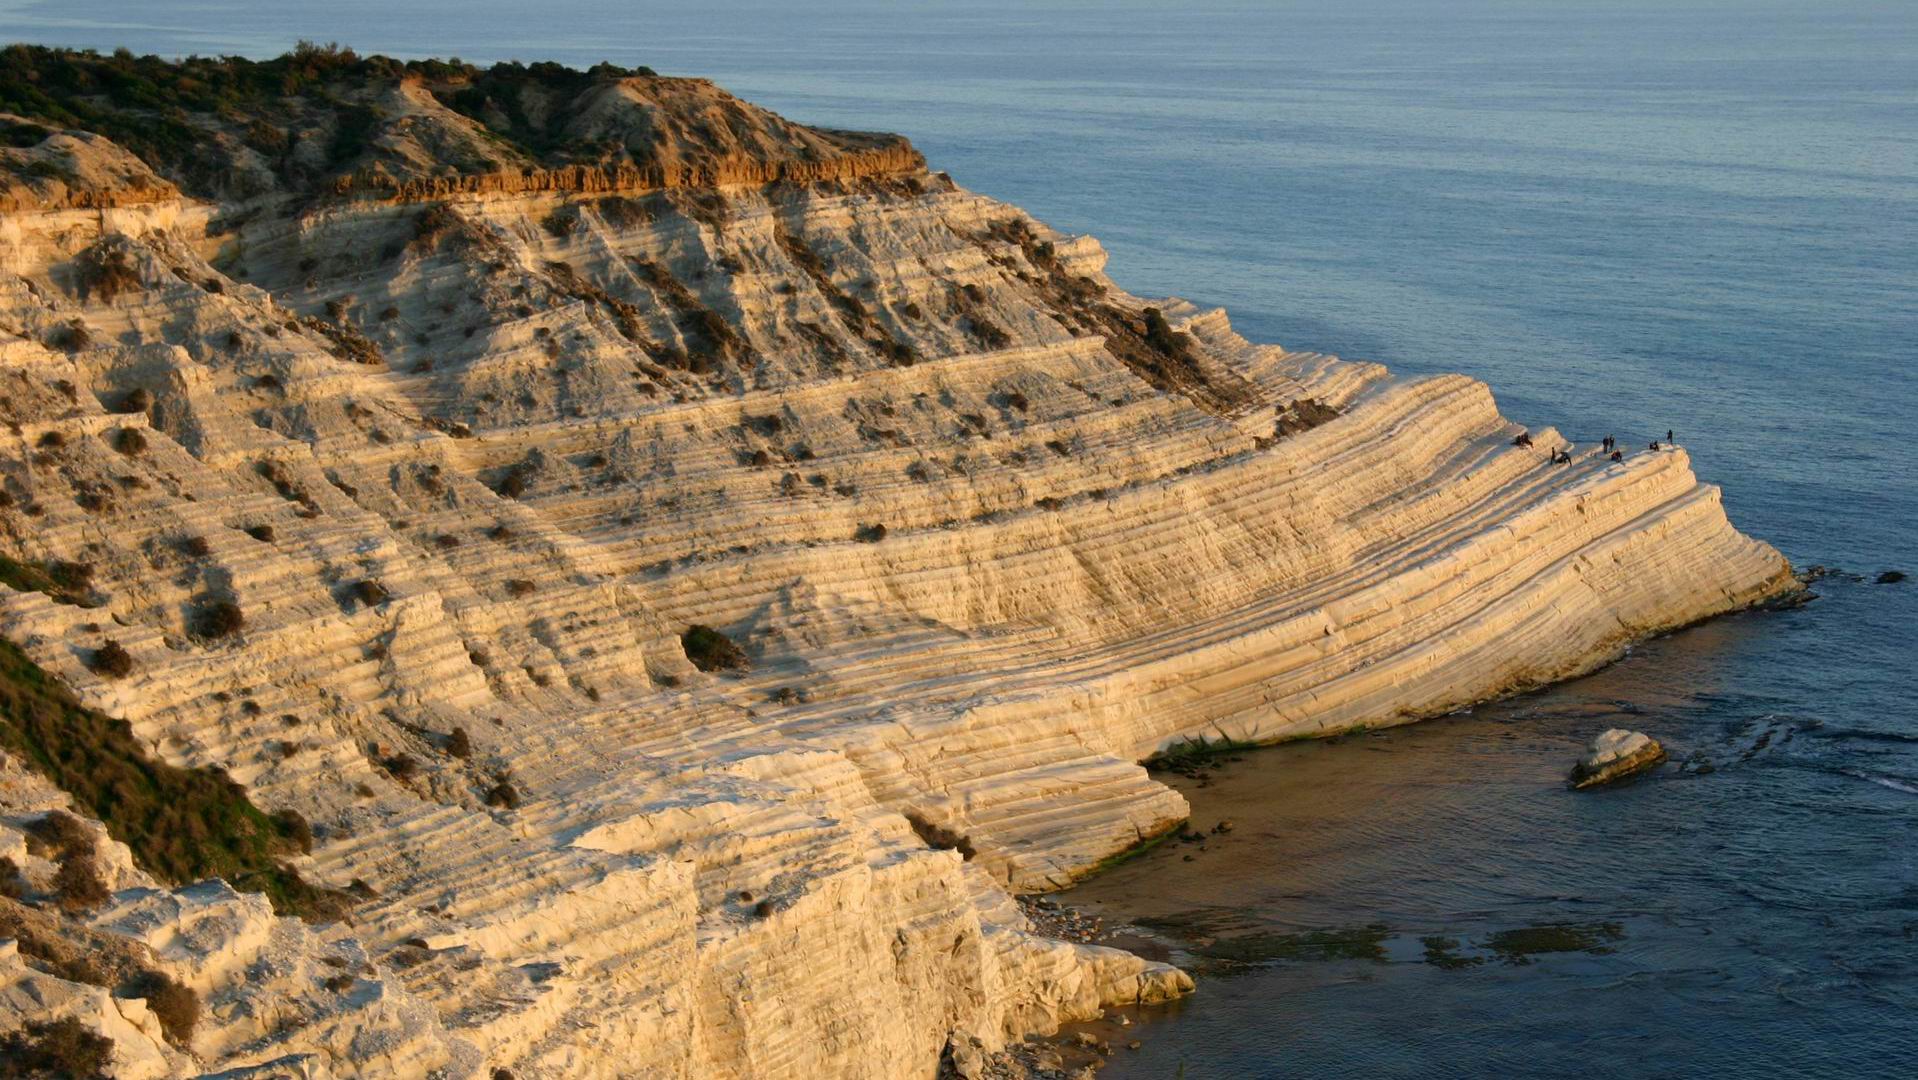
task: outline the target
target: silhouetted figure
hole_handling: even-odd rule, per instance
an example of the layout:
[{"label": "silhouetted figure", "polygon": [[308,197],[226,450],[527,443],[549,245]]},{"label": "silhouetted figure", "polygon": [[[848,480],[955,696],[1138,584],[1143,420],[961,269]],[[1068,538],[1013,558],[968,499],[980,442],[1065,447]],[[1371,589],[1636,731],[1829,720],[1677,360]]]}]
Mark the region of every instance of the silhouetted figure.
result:
[{"label": "silhouetted figure", "polygon": [[1649,444],[1649,450],[1656,451],[1660,450],[1660,443],[1655,440]]},{"label": "silhouetted figure", "polygon": [[1666,442],[1668,445],[1675,444],[1675,434],[1673,430],[1669,429],[1668,430]]},{"label": "silhouetted figure", "polygon": [[1610,455],[1610,460],[1613,462],[1619,462],[1623,460],[1622,452],[1614,450]]},{"label": "silhouetted figure", "polygon": [[1522,432],[1513,439],[1513,445],[1518,447],[1531,448],[1533,444],[1528,432]]}]

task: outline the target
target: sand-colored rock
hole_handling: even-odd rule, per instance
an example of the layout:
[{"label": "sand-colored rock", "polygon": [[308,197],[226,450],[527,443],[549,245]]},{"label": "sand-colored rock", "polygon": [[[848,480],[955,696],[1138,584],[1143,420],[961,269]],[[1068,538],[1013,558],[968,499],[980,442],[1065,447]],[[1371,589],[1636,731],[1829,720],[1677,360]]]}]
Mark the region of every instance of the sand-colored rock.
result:
[{"label": "sand-colored rock", "polygon": [[[1129,296],[1104,277],[1102,250],[900,161],[807,173],[746,139],[747,168],[678,174],[689,187],[463,180],[263,211],[174,199],[96,213],[24,202],[0,219],[0,471],[0,550],[13,559],[89,562],[93,608],[0,591],[0,632],[172,762],[226,768],[265,809],[295,808],[314,824],[308,877],[371,888],[348,922],[308,930],[218,886],[123,893],[95,925],[145,943],[229,1010],[192,1048],[199,1069],[295,1062],[311,1074],[764,1077],[928,1077],[956,1032],[986,1049],[1121,1002],[1162,1000],[1192,986],[1169,966],[1035,934],[1008,893],[1056,888],[1187,817],[1187,804],[1138,763],[1191,738],[1273,741],[1411,720],[1605,664],[1633,640],[1795,588],[1778,552],[1738,534],[1680,449],[1559,465],[1518,446],[1486,387],[1463,377],[1397,378],[1378,366],[1244,341],[1221,312]],[[694,624],[718,628],[746,652],[746,670],[712,675],[690,664],[679,639]],[[365,957],[367,983],[329,1012],[312,986],[325,956]],[[205,603],[222,597],[245,612],[238,635],[210,641],[192,632]],[[127,678],[101,678],[84,661],[110,636],[135,659]],[[138,281],[82,299],[85,269],[109,257]],[[786,144],[864,154],[846,135],[774,127]],[[309,1016],[271,1034],[248,1017]]]},{"label": "sand-colored rock", "polygon": [[1609,729],[1592,738],[1585,755],[1573,766],[1568,783],[1575,789],[1585,789],[1618,781],[1648,770],[1664,760],[1667,753],[1658,741],[1643,733],[1619,729]]}]

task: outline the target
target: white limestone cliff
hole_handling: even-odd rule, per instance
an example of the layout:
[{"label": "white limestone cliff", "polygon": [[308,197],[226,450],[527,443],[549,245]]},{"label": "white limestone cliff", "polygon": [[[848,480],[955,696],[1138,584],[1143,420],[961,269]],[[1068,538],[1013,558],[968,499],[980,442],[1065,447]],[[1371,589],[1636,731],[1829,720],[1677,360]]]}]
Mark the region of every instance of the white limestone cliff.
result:
[{"label": "white limestone cliff", "polygon": [[[206,994],[217,1019],[184,1048],[111,1021],[103,991],[60,987],[0,950],[0,1023],[78,996],[128,1056],[127,1074],[643,1076],[927,1078],[955,1032],[993,1046],[1124,1002],[1165,1000],[1192,987],[1166,964],[1035,935],[1008,894],[1057,888],[1186,818],[1186,803],[1139,764],[1190,739],[1268,742],[1414,720],[1603,665],[1634,640],[1775,596],[1793,584],[1779,553],[1738,533],[1681,449],[1551,464],[1467,377],[1396,378],[1378,366],[1244,341],[1221,312],[1128,296],[1104,277],[1102,250],[918,169],[913,153],[851,146],[847,165],[607,181],[376,186],[386,197],[222,206],[142,185],[140,199],[19,197],[0,217],[0,550],[16,561],[86,563],[89,607],[0,588],[0,633],[170,763],[225,769],[262,808],[298,810],[315,832],[302,874],[337,888],[365,884],[349,920],[309,928],[224,885],[125,888],[89,925],[139,943]],[[740,672],[699,671],[678,640],[693,624],[718,628],[750,658]],[[207,603],[226,598],[245,614],[231,638],[194,633]],[[131,674],[104,678],[86,663],[110,639],[131,653]]]}]

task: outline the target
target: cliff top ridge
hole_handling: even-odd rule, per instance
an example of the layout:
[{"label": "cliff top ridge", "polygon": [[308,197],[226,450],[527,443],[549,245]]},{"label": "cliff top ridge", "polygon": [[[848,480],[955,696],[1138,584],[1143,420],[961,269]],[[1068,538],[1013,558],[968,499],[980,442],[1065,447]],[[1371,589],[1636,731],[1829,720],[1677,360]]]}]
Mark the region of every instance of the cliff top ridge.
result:
[{"label": "cliff top ridge", "polygon": [[923,169],[923,161],[903,136],[809,128],[742,101],[706,80],[660,76],[648,68],[600,64],[582,71],[554,63],[475,65],[454,60],[403,60],[306,43],[272,60],[196,56],[180,60],[14,44],[0,51],[0,177],[22,206],[57,182],[67,205],[95,205],[116,200],[97,174],[60,153],[31,153],[50,140],[103,136],[190,196],[223,201],[275,196],[366,195],[409,198],[482,191],[651,189],[840,178]]}]

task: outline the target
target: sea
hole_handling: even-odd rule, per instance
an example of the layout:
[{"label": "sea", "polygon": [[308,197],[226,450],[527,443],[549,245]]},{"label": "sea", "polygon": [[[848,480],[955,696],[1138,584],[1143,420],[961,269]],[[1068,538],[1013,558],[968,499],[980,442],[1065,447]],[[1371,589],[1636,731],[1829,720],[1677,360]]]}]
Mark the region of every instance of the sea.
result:
[{"label": "sea", "polygon": [[[1918,580],[1877,584],[1884,570],[1918,573],[1918,9],[1913,0],[1285,0],[1188,3],[1072,0],[686,0],[676,3],[491,0],[0,0],[0,38],[147,53],[274,55],[303,38],[394,55],[621,63],[710,78],[751,100],[812,125],[902,131],[957,182],[1105,243],[1113,277],[1132,292],[1223,306],[1250,339],[1485,380],[1517,422],[1635,446],[1674,432],[1739,527],[1825,575],[1804,607],[1726,617],[1643,644],[1616,665],[1568,684],[1410,727],[1246,753],[1181,778],[1204,843],[1167,842],[1063,895],[1135,944],[1193,969],[1201,988],[1178,1005],[1125,1011],[1100,1029],[1113,1048],[1104,1079],[1283,1077],[1906,1077],[1918,1075]],[[1585,740],[1613,725],[1648,731],[1671,748],[1672,764],[1627,786],[1573,795],[1562,777]]]}]

